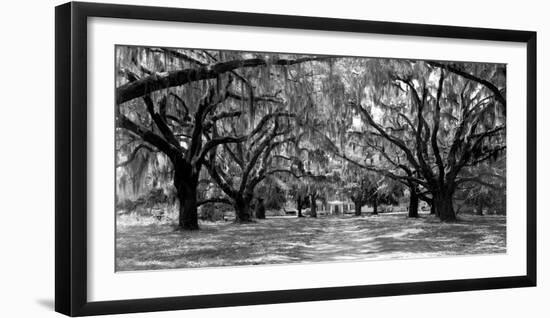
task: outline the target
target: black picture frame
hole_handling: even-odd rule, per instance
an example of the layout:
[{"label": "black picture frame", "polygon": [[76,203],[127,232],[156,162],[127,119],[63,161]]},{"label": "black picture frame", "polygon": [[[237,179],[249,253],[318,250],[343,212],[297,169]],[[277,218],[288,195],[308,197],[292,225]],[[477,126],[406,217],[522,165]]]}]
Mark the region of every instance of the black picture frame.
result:
[{"label": "black picture frame", "polygon": [[[71,2],[55,7],[55,156],[55,310],[66,315],[76,316],[126,313],[279,303],[430,293],[536,286],[536,71],[536,32],[403,23],[381,22],[312,17],[229,12],[175,8]],[[87,87],[87,21],[88,17],[96,17],[201,23],[349,32],[373,33],[385,35],[395,35],[500,41],[526,43],[527,47],[527,154],[527,204],[526,209],[527,225],[526,276],[501,277],[355,286],[238,293],[91,302],[87,301]]]}]

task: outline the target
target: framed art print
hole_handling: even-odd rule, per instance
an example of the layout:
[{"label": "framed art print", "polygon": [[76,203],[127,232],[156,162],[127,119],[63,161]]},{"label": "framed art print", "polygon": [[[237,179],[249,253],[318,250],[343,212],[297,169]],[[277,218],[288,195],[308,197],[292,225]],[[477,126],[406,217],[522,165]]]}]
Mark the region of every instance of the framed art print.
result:
[{"label": "framed art print", "polygon": [[56,311],[73,316],[230,306],[536,286],[536,32],[170,8],[70,2],[56,9]]}]

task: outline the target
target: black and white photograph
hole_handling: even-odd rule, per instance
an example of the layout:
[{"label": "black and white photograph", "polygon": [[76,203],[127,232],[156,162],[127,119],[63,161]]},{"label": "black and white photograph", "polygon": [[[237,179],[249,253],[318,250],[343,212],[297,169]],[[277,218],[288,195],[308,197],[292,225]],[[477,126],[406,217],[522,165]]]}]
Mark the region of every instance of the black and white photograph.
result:
[{"label": "black and white photograph", "polygon": [[550,112],[544,106],[549,100],[550,64],[540,61],[550,53],[550,21],[543,1],[466,1],[447,3],[425,0],[315,2],[290,0],[264,2],[251,0],[166,0],[48,1],[27,0],[10,2],[3,11],[3,28],[2,125],[2,265],[0,317],[64,317],[307,318],[361,317],[392,318],[538,317],[549,309],[550,275],[545,275],[543,262],[550,259],[550,213],[545,212],[550,176]]},{"label": "black and white photograph", "polygon": [[441,257],[460,255],[506,253],[506,64],[339,56],[117,45],[115,50],[116,226],[116,271],[124,271],[229,266]]}]

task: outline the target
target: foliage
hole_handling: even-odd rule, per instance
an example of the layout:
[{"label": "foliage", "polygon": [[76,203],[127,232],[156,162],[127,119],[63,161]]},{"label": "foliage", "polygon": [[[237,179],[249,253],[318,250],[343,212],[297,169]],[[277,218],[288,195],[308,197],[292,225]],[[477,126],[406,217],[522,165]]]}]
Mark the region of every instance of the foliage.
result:
[{"label": "foliage", "polygon": [[255,198],[262,198],[264,201],[265,208],[269,210],[281,210],[285,206],[286,200],[286,191],[288,187],[282,180],[275,176],[270,176],[262,183],[256,188],[255,193]]},{"label": "foliage", "polygon": [[[475,182],[486,183],[482,178],[470,176],[466,172],[471,168],[493,158],[501,157],[505,150],[505,119],[506,102],[504,94],[504,65],[465,63],[459,65],[426,61],[371,59],[355,72],[348,72],[347,85],[350,89],[348,104],[360,118],[361,123],[347,132],[352,136],[350,143],[344,146],[332,145],[337,155],[366,169],[399,181],[416,193],[418,187],[429,193],[438,213],[442,220],[452,220],[456,218],[452,202],[454,193],[461,184]],[[357,153],[357,147],[361,148],[359,155],[362,160],[354,159],[344,153],[349,149]]]},{"label": "foliage", "polygon": [[411,210],[417,209],[419,198],[431,204],[442,221],[456,220],[453,200],[459,198],[468,203],[483,201],[488,205],[504,182],[506,141],[506,65],[484,63],[459,63],[397,59],[314,56],[250,52],[117,46],[116,107],[117,203],[126,206],[155,188],[173,193],[180,205],[179,227],[185,229],[198,229],[198,217],[216,218],[214,211],[233,206],[237,222],[251,222],[253,205],[261,198],[268,209],[283,207],[289,193],[301,208],[310,205],[314,216],[316,203],[338,195],[345,195],[360,203],[378,204],[395,202],[408,191]]}]

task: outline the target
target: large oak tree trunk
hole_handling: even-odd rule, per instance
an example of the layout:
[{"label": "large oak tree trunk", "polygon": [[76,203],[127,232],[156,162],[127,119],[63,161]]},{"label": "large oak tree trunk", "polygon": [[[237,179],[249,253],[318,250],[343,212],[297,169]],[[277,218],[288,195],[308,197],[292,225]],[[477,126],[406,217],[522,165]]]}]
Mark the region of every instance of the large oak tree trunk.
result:
[{"label": "large oak tree trunk", "polygon": [[361,211],[363,203],[362,200],[355,200],[354,203],[355,212],[355,216],[361,216],[362,212]]},{"label": "large oak tree trunk", "polygon": [[412,217],[416,218],[419,216],[418,213],[419,200],[417,191],[416,187],[411,187],[410,190],[410,198],[408,212],[408,217]]},{"label": "large oak tree trunk", "polygon": [[179,210],[178,225],[180,229],[187,230],[199,230],[197,210],[197,196],[198,174],[193,174],[190,170],[192,169],[175,168],[174,184],[177,191],[177,195],[179,203]]},{"label": "large oak tree trunk", "polygon": [[179,205],[179,220],[178,224],[180,229],[187,230],[199,230],[198,222],[197,205],[196,193],[196,189],[190,189],[190,191],[178,191]]},{"label": "large oak tree trunk", "polygon": [[300,197],[297,201],[297,217],[304,217],[302,213],[303,203],[303,201]]},{"label": "large oak tree trunk", "polygon": [[378,204],[377,200],[374,200],[372,204],[373,204],[373,210],[372,214],[374,215],[378,215]]},{"label": "large oak tree trunk", "polygon": [[251,222],[252,220],[250,208],[250,202],[251,200],[245,197],[243,199],[242,197],[240,198],[235,199],[234,205],[235,211],[235,222],[238,223],[244,223]]},{"label": "large oak tree trunk", "polygon": [[441,221],[456,221],[456,214],[454,210],[453,203],[453,190],[446,190],[434,196],[434,202],[436,209],[436,215],[438,215]]},{"label": "large oak tree trunk", "polygon": [[255,214],[255,215],[257,219],[265,219],[265,206],[263,200],[259,199],[256,205]]},{"label": "large oak tree trunk", "polygon": [[316,198],[316,194],[311,194],[310,197],[310,217],[317,217],[317,211]]}]

